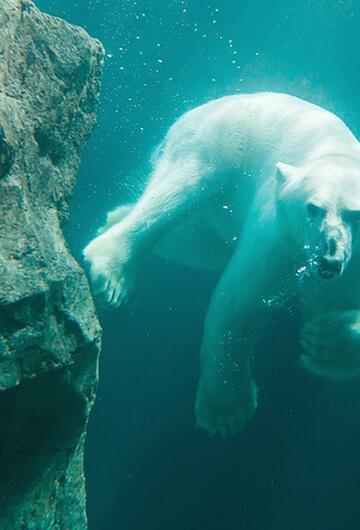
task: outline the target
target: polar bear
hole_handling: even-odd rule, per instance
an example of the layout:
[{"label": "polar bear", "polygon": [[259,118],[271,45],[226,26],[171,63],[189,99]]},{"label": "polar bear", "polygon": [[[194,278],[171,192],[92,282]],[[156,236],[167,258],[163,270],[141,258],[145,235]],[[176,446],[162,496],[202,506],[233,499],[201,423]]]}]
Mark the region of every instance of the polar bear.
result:
[{"label": "polar bear", "polygon": [[297,293],[303,324],[299,332],[303,365],[316,373],[333,379],[344,380],[360,375],[360,144],[341,119],[327,110],[298,98],[278,93],[256,93],[230,96],[211,101],[186,113],[170,128],[154,158],[153,169],[143,194],[135,204],[122,206],[109,214],[107,224],[85,248],[84,255],[89,264],[94,291],[113,308],[124,302],[133,288],[138,268],[145,254],[151,251],[190,266],[221,271],[220,278],[212,296],[205,322],[201,353],[201,372],[195,407],[197,424],[210,433],[219,433],[224,436],[240,432],[254,413],[257,403],[257,391],[251,372],[250,359],[255,339],[260,332],[265,300],[280,292]]}]

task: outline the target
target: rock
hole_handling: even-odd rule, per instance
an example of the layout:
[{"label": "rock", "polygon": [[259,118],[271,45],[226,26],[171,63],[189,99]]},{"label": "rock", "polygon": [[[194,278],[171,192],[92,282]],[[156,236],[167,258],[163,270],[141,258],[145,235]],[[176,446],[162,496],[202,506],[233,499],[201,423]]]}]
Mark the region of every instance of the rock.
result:
[{"label": "rock", "polygon": [[0,0],[0,444],[0,529],[53,530],[80,530],[86,528],[83,456],[86,426],[95,395],[101,332],[84,272],[71,255],[63,237],[61,226],[68,217],[68,202],[72,193],[82,150],[94,125],[96,105],[98,99],[103,52],[101,44],[88,36],[84,30],[39,12],[30,0]]},{"label": "rock", "polygon": [[10,170],[14,160],[14,150],[8,142],[5,133],[3,129],[0,124],[0,178],[6,175]]}]

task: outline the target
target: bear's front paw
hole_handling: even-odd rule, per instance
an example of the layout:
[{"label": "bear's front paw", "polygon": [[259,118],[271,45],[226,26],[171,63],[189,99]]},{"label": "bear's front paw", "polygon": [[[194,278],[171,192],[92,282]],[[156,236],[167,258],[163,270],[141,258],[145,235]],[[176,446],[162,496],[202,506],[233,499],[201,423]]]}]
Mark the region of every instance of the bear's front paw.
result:
[{"label": "bear's front paw", "polygon": [[231,384],[226,381],[215,384],[210,383],[203,378],[199,382],[195,406],[196,424],[211,435],[220,434],[224,437],[237,434],[243,431],[248,421],[253,417],[257,404],[257,393],[255,385],[252,381],[247,380],[238,385]]},{"label": "bear's front paw", "polygon": [[90,265],[90,273],[93,292],[96,297],[103,303],[111,307],[115,307],[119,306],[127,301],[134,287],[134,267],[129,261],[124,258],[124,253],[120,253],[118,244],[109,237],[109,231],[94,239],[83,251],[85,259]]},{"label": "bear's front paw", "polygon": [[124,270],[115,264],[111,264],[100,271],[96,271],[92,270],[91,274],[93,290],[94,295],[103,303],[114,308],[119,306],[127,302],[133,289],[133,282],[131,276],[127,274]]},{"label": "bear's front paw", "polygon": [[357,311],[347,311],[343,312],[332,312],[319,315],[305,325],[302,329],[300,335],[300,341],[303,349],[303,353],[301,357],[304,365],[312,371],[321,375],[336,379],[350,379],[360,373],[360,337]]}]

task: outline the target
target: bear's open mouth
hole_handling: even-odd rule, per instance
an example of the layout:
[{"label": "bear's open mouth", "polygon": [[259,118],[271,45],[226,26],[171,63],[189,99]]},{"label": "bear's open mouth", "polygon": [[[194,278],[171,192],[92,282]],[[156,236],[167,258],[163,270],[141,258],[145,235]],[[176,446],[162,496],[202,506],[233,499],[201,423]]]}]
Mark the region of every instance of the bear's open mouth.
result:
[{"label": "bear's open mouth", "polygon": [[329,262],[325,260],[320,260],[319,264],[318,265],[318,272],[320,277],[324,279],[333,279],[337,278],[342,275],[343,269],[343,264],[340,262]]}]

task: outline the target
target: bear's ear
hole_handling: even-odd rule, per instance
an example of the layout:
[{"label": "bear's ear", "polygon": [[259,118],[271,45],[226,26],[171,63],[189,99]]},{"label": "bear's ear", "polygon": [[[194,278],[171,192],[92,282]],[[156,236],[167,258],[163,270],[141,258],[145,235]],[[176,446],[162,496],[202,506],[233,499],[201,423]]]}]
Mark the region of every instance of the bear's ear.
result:
[{"label": "bear's ear", "polygon": [[280,184],[284,184],[290,180],[295,177],[297,171],[296,167],[285,163],[279,162],[276,165],[276,178],[278,183]]}]

